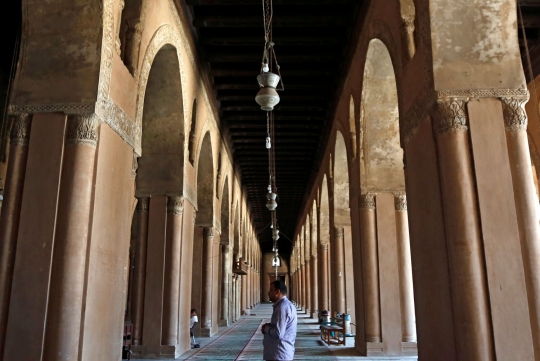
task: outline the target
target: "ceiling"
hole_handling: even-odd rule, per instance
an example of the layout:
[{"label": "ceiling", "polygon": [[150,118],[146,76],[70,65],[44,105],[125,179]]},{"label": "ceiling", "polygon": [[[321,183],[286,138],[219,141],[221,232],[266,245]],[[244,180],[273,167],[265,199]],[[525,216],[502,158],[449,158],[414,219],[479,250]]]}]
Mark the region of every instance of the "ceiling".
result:
[{"label": "ceiling", "polygon": [[[531,61],[531,67],[535,78],[540,72],[540,0],[518,0],[519,5],[521,8],[521,12],[523,15],[523,23],[527,40],[527,43]],[[527,54],[522,29],[522,23],[518,13],[518,34],[520,42],[520,47],[524,71],[528,82],[531,80],[529,69],[529,63],[527,60]]]},{"label": "ceiling", "polygon": [[[344,74],[349,41],[360,6],[365,2],[356,0],[273,0],[273,39],[286,91],[280,92],[281,101],[274,111],[275,123],[275,147],[278,202],[277,215],[281,233],[279,244],[281,254],[290,253],[291,243],[286,240],[293,237],[298,217],[303,208],[310,178],[315,173],[321,144],[327,123],[332,117],[334,101],[340,80]],[[254,99],[259,89],[256,78],[259,73],[264,45],[262,0],[185,0],[190,10],[195,36],[203,62],[207,65],[218,104],[224,134],[228,135],[234,154],[234,160],[240,167],[242,178],[263,251],[269,251],[272,246],[271,234],[269,229],[270,213],[265,206],[269,176],[268,167],[268,152],[265,147],[266,131],[266,112],[261,110]]]}]

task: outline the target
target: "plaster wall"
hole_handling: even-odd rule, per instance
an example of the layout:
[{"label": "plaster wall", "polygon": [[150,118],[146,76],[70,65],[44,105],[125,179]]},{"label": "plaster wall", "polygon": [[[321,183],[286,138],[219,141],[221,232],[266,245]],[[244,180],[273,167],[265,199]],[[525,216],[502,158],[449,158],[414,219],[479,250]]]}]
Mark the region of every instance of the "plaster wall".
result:
[{"label": "plaster wall", "polygon": [[502,89],[515,89],[524,86],[524,77],[521,62],[517,33],[516,2],[512,0],[482,1],[459,0],[450,2],[443,0],[429,0],[430,18],[435,89],[442,90],[487,89],[495,88]]},{"label": "plaster wall", "polygon": [[83,0],[72,0],[68,4],[61,0],[46,1],[23,6],[24,32],[20,59],[11,102],[17,105],[33,105],[81,103],[95,102],[97,98],[101,56],[102,17],[103,11],[101,2],[90,2]]}]

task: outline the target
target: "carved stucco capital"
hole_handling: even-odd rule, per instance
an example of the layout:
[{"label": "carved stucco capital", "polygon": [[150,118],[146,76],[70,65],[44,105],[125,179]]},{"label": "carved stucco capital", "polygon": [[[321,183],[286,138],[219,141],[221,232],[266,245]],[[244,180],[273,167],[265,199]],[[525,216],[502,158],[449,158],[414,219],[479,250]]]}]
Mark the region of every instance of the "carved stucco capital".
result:
[{"label": "carved stucco capital", "polygon": [[14,145],[27,146],[30,138],[31,122],[32,116],[26,113],[22,113],[16,115],[13,121],[10,137],[11,144]]},{"label": "carved stucco capital", "polygon": [[210,238],[214,238],[214,228],[212,227],[204,227],[203,230],[203,236],[205,239]]},{"label": "carved stucco capital", "polygon": [[138,200],[137,207],[137,211],[140,213],[148,213],[149,205],[149,197],[139,197]]},{"label": "carved stucco capital", "polygon": [[398,194],[394,194],[394,200],[395,210],[398,211],[407,211],[407,204],[406,195],[404,194],[396,193]]},{"label": "carved stucco capital", "polygon": [[525,105],[529,99],[524,98],[508,97],[502,97],[501,100],[503,110],[503,114],[505,125],[506,130],[514,132],[515,131],[526,130],[528,121],[527,116],[525,109]]},{"label": "carved stucco capital", "polygon": [[434,123],[434,128],[437,135],[445,133],[449,131],[464,131],[468,130],[468,118],[466,108],[469,98],[438,98],[436,106],[437,116]]},{"label": "carved stucco capital", "polygon": [[99,117],[95,114],[74,114],[68,116],[66,139],[66,144],[83,145],[87,145],[97,147],[98,137]]},{"label": "carved stucco capital", "polygon": [[371,193],[367,193],[360,196],[360,200],[359,207],[360,209],[369,210],[374,210],[376,209],[375,198],[375,194]]},{"label": "carved stucco capital", "polygon": [[176,215],[182,215],[184,208],[184,197],[178,196],[169,196],[168,198],[167,211],[169,213],[173,213]]},{"label": "carved stucco capital", "polygon": [[335,229],[335,234],[336,238],[343,238],[344,236],[344,227],[342,226],[336,226]]}]

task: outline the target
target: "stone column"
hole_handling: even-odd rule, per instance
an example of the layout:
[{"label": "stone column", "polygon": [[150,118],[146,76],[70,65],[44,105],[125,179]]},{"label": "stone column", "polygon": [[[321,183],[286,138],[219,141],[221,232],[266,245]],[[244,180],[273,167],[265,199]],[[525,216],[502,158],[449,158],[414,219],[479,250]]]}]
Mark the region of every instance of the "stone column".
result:
[{"label": "stone column", "polygon": [[237,303],[236,294],[236,275],[233,275],[231,279],[231,290],[230,297],[231,301],[230,314],[231,322],[236,322],[236,301]]},{"label": "stone column", "polygon": [[336,288],[335,286],[336,297],[335,295],[336,304],[334,307],[334,311],[342,313],[346,312],[345,299],[345,281],[344,258],[344,230],[343,226],[335,226],[335,251],[334,258],[336,274],[335,276]]},{"label": "stone column", "polygon": [[3,210],[0,215],[0,355],[3,355],[6,332],[15,257],[24,182],[28,152],[28,144],[30,133],[32,115],[26,114],[19,114],[14,120],[12,125],[10,145],[8,167],[6,175],[4,198],[2,206]]},{"label": "stone column", "polygon": [[222,245],[223,257],[222,278],[221,301],[221,312],[219,326],[227,326],[229,323],[229,283],[230,255],[230,245]]},{"label": "stone column", "polygon": [[472,360],[493,360],[493,344],[492,340],[486,280],[484,272],[486,268],[483,253],[475,179],[472,168],[473,164],[469,136],[466,108],[467,99],[450,98],[437,100],[437,118],[434,123],[436,136],[437,150],[445,224],[445,231],[450,273],[454,323],[462,331],[455,333],[458,358],[466,357]]},{"label": "stone column", "polygon": [[145,287],[146,263],[146,256],[148,233],[148,214],[149,197],[142,197],[138,199],[136,216],[137,218],[137,237],[135,253],[133,287],[132,307],[133,313],[133,345],[140,345],[141,343],[143,324],[143,310]]},{"label": "stone column", "polygon": [[302,263],[300,271],[301,285],[301,306],[304,311],[305,311],[307,307],[306,298],[306,272],[305,265],[306,264]]},{"label": "stone column", "polygon": [[305,291],[306,296],[305,303],[306,312],[309,316],[312,310],[310,309],[311,305],[311,292],[310,288],[311,284],[311,269],[309,257],[308,255],[306,260],[305,267],[305,275],[306,273],[305,280]]},{"label": "stone column", "polygon": [[535,359],[540,361],[540,237],[537,208],[538,204],[538,198],[535,194],[535,188],[533,179],[531,161],[528,144],[527,133],[527,115],[524,109],[526,99],[503,98],[502,101],[506,132],[506,137],[513,184],[519,232],[526,286]]},{"label": "stone column", "polygon": [[162,340],[162,345],[174,346],[177,342],[178,336],[178,324],[179,316],[178,312],[179,308],[180,265],[181,242],[183,203],[183,198],[178,196],[169,196],[167,207],[166,241],[165,250],[165,265],[164,284],[163,307]]},{"label": "stone column", "polygon": [[359,214],[360,212],[360,241],[362,246],[363,266],[364,295],[366,342],[381,342],[380,306],[378,265],[377,244],[377,236],[374,194],[367,193],[361,196]]},{"label": "stone column", "polygon": [[316,311],[319,310],[318,305],[318,267],[317,254],[311,256],[311,281],[310,285],[311,293],[311,307],[312,317],[317,317]]},{"label": "stone column", "polygon": [[43,357],[44,361],[57,361],[60,355],[63,360],[77,360],[80,356],[81,322],[84,309],[84,291],[87,253],[95,162],[99,121],[95,114],[68,115],[62,167],[52,263]]},{"label": "stone column", "polygon": [[213,255],[214,227],[204,227],[203,232],[203,276],[202,302],[201,323],[201,334],[204,336],[210,336],[212,325],[212,293],[213,281],[212,277],[213,273],[213,266],[212,268],[213,260],[212,261]]},{"label": "stone column", "polygon": [[415,316],[413,286],[411,258],[407,212],[406,195],[395,195],[396,224],[399,276],[400,298],[402,337],[402,342],[416,342]]},{"label": "stone column", "polygon": [[242,278],[241,276],[237,276],[236,281],[236,305],[235,303],[236,311],[236,319],[238,320],[240,316],[241,311],[240,310],[240,300],[242,284]]},{"label": "stone column", "polygon": [[321,271],[319,276],[320,280],[320,292],[319,307],[320,311],[326,310],[329,311],[329,303],[328,305],[329,293],[328,284],[329,270],[327,261],[328,255],[328,244],[321,244],[320,249],[318,254],[320,258],[320,263]]}]

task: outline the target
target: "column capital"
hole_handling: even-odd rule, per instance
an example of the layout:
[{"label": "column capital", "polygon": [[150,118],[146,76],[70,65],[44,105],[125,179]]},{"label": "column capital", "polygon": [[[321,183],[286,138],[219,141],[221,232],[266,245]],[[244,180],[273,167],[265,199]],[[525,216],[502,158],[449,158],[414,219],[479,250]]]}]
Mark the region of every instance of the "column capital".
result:
[{"label": "column capital", "polygon": [[203,230],[203,236],[205,239],[208,238],[210,239],[211,237],[213,240],[214,236],[214,228],[212,227],[204,227]]},{"label": "column capital", "polygon": [[367,193],[360,196],[359,208],[361,209],[370,210],[374,210],[376,209],[375,198],[375,194],[371,193]]},{"label": "column capital", "polygon": [[168,196],[167,211],[169,213],[173,213],[176,215],[181,215],[183,214],[184,204],[184,197],[180,196]]},{"label": "column capital", "polygon": [[449,97],[447,98],[441,98],[437,99],[436,108],[437,115],[434,120],[434,129],[436,134],[439,135],[450,131],[455,132],[468,130],[468,117],[466,109],[466,106],[469,100],[469,97]]},{"label": "column capital", "polygon": [[398,211],[407,211],[407,204],[406,195],[402,193],[397,193],[395,194],[394,195],[394,200],[395,210]]},{"label": "column capital", "polygon": [[338,238],[343,238],[344,236],[344,227],[342,226],[335,226],[335,236]]},{"label": "column capital", "polygon": [[65,144],[82,145],[88,145],[93,147],[97,147],[98,137],[98,127],[100,122],[98,116],[95,114],[70,114],[68,116],[66,136]]},{"label": "column capital", "polygon": [[15,116],[11,129],[10,140],[11,138],[11,144],[16,145],[27,146],[29,141],[31,125],[31,121],[32,117],[29,113],[20,113]]},{"label": "column capital", "polygon": [[137,211],[140,213],[148,213],[149,205],[149,197],[139,197],[138,200],[137,207]]},{"label": "column capital", "polygon": [[526,130],[528,121],[527,116],[525,109],[525,105],[529,98],[517,97],[502,97],[501,100],[503,110],[503,114],[505,125],[506,130],[509,131],[516,132],[514,131]]}]

